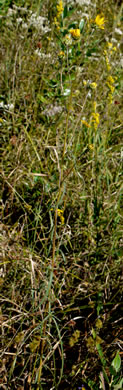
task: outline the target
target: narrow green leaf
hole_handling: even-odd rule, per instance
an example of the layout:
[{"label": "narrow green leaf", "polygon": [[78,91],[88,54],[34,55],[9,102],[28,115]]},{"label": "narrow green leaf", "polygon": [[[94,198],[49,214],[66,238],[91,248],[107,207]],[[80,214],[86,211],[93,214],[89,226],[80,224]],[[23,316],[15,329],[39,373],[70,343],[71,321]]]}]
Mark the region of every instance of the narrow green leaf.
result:
[{"label": "narrow green leaf", "polygon": [[42,95],[38,94],[37,97],[38,101],[44,103],[48,103],[48,100]]},{"label": "narrow green leaf", "polygon": [[102,348],[100,344],[96,342],[96,348],[98,352],[101,362],[104,368],[106,365],[106,361],[104,357]]},{"label": "narrow green leaf", "polygon": [[67,4],[64,8],[63,14],[63,18],[67,17],[68,11],[68,7]]},{"label": "narrow green leaf", "polygon": [[91,331],[93,338],[94,339],[96,339],[96,333],[93,327]]}]

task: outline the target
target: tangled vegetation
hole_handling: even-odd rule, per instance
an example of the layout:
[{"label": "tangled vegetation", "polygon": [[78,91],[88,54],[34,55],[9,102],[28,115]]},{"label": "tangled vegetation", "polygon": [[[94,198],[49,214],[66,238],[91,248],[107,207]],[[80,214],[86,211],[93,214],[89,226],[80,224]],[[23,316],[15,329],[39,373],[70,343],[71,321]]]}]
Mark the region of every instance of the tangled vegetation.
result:
[{"label": "tangled vegetation", "polygon": [[1,145],[1,219],[0,230],[1,252],[0,279],[0,318],[1,322],[0,375],[0,389],[79,390],[85,389],[98,390],[122,390],[123,382],[121,370],[122,342],[121,336],[122,330],[122,277],[123,241],[123,185],[122,180],[123,158],[123,112],[122,108],[123,76],[122,36],[123,6],[120,1],[108,0],[30,0],[0,1],[1,48],[0,115]]}]

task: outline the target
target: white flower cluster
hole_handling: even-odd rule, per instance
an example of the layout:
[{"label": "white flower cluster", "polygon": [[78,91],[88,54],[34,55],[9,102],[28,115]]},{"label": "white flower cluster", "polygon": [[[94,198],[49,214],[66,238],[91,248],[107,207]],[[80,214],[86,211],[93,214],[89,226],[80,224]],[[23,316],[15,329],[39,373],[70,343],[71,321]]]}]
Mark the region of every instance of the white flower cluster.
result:
[{"label": "white flower cluster", "polygon": [[84,5],[87,6],[91,4],[91,0],[76,0],[76,3],[80,5],[80,6]]},{"label": "white flower cluster", "polygon": [[122,32],[120,28],[115,28],[115,30],[114,30],[116,34],[121,35],[121,37],[123,33]]},{"label": "white flower cluster", "polygon": [[10,8],[8,8],[8,11],[7,16],[10,17],[14,15],[15,14],[16,16],[16,9]]},{"label": "white flower cluster", "polygon": [[0,108],[3,109],[11,111],[14,109],[14,105],[12,103],[10,104],[4,104],[4,103],[2,100],[0,103]]},{"label": "white flower cluster", "polygon": [[51,58],[51,54],[50,53],[46,54],[42,52],[41,51],[40,49],[36,49],[34,53],[39,57],[45,59]]},{"label": "white flower cluster", "polygon": [[29,25],[33,25],[36,29],[41,30],[44,34],[50,31],[51,30],[47,24],[46,26],[47,19],[45,17],[39,16],[38,16],[34,13],[33,12],[29,20],[28,21]]},{"label": "white flower cluster", "polygon": [[[9,8],[8,10],[7,17],[7,23],[8,25],[12,25],[11,17],[12,19],[12,17],[16,18],[17,27],[21,25],[22,29],[25,29],[30,27],[31,26],[35,27],[35,29],[39,31],[44,34],[45,34],[51,30],[49,26],[49,22],[47,18],[39,15],[39,16],[31,11],[30,11],[25,8],[17,7],[18,6],[13,6],[13,8]],[[19,15],[18,13],[19,11]]]},{"label": "white flower cluster", "polygon": [[47,106],[47,108],[41,113],[44,115],[51,117],[57,114],[60,114],[62,111],[62,107],[57,105],[58,104],[54,105],[51,104]]},{"label": "white flower cluster", "polygon": [[75,3],[81,6],[85,5],[86,6],[91,5],[91,0],[74,0],[72,3],[71,0],[66,1],[70,4],[75,5]]}]

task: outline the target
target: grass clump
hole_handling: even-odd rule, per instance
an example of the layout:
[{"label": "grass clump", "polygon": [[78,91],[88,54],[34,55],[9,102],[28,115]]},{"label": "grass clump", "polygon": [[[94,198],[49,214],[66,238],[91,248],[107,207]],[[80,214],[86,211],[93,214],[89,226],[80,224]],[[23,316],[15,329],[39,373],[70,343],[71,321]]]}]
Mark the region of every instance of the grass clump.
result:
[{"label": "grass clump", "polygon": [[0,108],[1,146],[1,221],[0,229],[1,251],[0,286],[1,316],[1,344],[0,357],[2,366],[0,383],[2,389],[66,389],[89,388],[94,390],[110,388],[116,390],[122,388],[121,367],[121,313],[122,285],[121,270],[123,254],[122,225],[122,165],[123,160],[122,125],[122,29],[123,7],[119,3],[96,1],[48,1],[36,2],[21,1],[5,2],[0,19],[2,32],[1,47],[1,85]]}]

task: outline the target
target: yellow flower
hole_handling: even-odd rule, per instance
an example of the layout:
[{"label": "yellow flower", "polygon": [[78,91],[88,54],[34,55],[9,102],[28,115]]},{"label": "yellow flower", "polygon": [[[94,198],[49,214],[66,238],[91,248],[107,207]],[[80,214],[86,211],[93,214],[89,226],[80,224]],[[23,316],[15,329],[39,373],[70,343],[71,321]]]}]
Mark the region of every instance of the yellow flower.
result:
[{"label": "yellow flower", "polygon": [[80,93],[80,91],[79,90],[75,90],[75,92],[73,94],[74,97],[77,97]]},{"label": "yellow flower", "polygon": [[112,42],[107,42],[107,46],[109,49],[111,54],[112,54],[112,50],[115,51],[117,50],[117,47],[115,45],[114,48]]},{"label": "yellow flower", "polygon": [[87,81],[85,80],[83,80],[83,83],[85,87],[87,85]]},{"label": "yellow flower", "polygon": [[115,90],[115,86],[113,85],[116,79],[117,78],[114,79],[110,74],[107,79],[106,83],[109,89],[108,96],[109,105],[111,105],[113,100],[113,98],[112,98],[114,90]]},{"label": "yellow flower", "polygon": [[115,88],[113,84],[114,84],[115,81],[111,75],[109,75],[107,79],[106,85],[107,84],[112,94],[113,94]]},{"label": "yellow flower", "polygon": [[92,150],[94,149],[94,146],[91,144],[89,144],[89,149]]},{"label": "yellow flower", "polygon": [[91,121],[93,124],[95,131],[97,130],[100,120],[99,117],[99,113],[95,112],[92,112],[92,117]]},{"label": "yellow flower", "polygon": [[57,213],[60,218],[60,215],[63,214],[63,210],[59,209],[57,209]]},{"label": "yellow flower", "polygon": [[[59,209],[56,209],[57,215],[60,219],[62,226],[64,223],[64,221],[63,210]],[[51,208],[50,211],[53,211],[55,209]]]},{"label": "yellow flower", "polygon": [[57,30],[60,30],[60,27],[59,22],[55,16],[54,21],[54,25],[56,26]]},{"label": "yellow flower", "polygon": [[64,223],[64,221],[63,210],[59,209],[57,209],[57,214],[60,219],[62,226]]},{"label": "yellow flower", "polygon": [[62,215],[60,219],[61,219],[61,224],[64,225],[64,217]]},{"label": "yellow flower", "polygon": [[113,94],[115,87],[107,82],[107,84],[112,94]]},{"label": "yellow flower", "polygon": [[56,7],[57,9],[57,18],[59,18],[63,12],[64,9],[63,6],[62,0],[60,0]]},{"label": "yellow flower", "polygon": [[94,111],[96,111],[97,103],[95,100],[93,103]]},{"label": "yellow flower", "polygon": [[90,86],[92,89],[96,89],[97,85],[97,83],[96,82],[92,82],[90,85]]},{"label": "yellow flower", "polygon": [[69,30],[69,31],[74,39],[79,39],[80,37],[80,29],[73,29]]},{"label": "yellow flower", "polygon": [[99,122],[99,113],[94,113],[93,111],[92,116],[92,121],[96,123],[98,126]]},{"label": "yellow flower", "polygon": [[95,19],[94,21],[97,26],[101,29],[104,29],[104,25],[105,21],[104,17],[100,14],[98,14]]},{"label": "yellow flower", "polygon": [[111,84],[113,84],[115,80],[114,80],[112,76],[110,75],[107,80],[109,80],[107,81]]},{"label": "yellow flower", "polygon": [[87,120],[82,120],[82,122],[81,120],[82,124],[89,128],[90,128],[90,125],[85,121]]},{"label": "yellow flower", "polygon": [[107,45],[109,49],[111,49],[113,44],[111,42],[107,42]]},{"label": "yellow flower", "polygon": [[111,69],[111,65],[110,67],[109,63],[107,63],[107,70],[110,71]]},{"label": "yellow flower", "polygon": [[60,58],[63,58],[65,55],[64,51],[60,51],[58,55]]},{"label": "yellow flower", "polygon": [[108,57],[107,52],[108,51],[104,50],[104,54],[107,67],[107,70],[110,71],[111,69],[110,63]]}]

